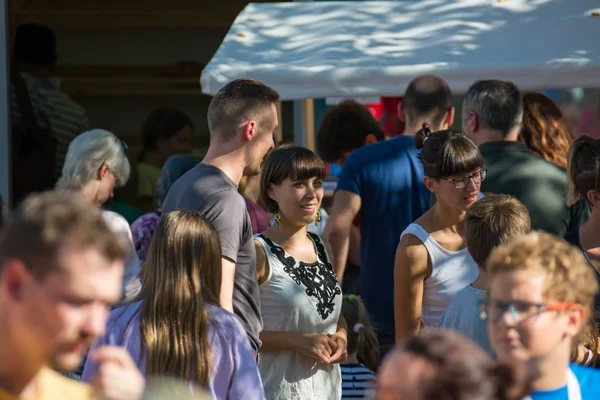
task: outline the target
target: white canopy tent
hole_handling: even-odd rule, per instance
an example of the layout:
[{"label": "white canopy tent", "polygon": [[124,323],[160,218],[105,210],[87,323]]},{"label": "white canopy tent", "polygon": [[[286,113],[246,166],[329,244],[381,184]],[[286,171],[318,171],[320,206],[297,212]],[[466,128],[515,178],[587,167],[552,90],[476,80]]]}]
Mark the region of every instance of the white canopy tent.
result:
[{"label": "white canopy tent", "polygon": [[494,78],[513,81],[522,89],[600,87],[600,17],[592,15],[600,10],[600,4],[595,0],[415,0],[399,1],[251,3],[240,13],[214,56],[202,72],[201,81],[203,92],[213,95],[227,82],[242,77],[255,78],[275,88],[284,100],[331,97],[362,96],[396,96],[403,93],[410,80],[421,74],[432,73],[445,78],[454,92],[463,92],[477,79]]}]

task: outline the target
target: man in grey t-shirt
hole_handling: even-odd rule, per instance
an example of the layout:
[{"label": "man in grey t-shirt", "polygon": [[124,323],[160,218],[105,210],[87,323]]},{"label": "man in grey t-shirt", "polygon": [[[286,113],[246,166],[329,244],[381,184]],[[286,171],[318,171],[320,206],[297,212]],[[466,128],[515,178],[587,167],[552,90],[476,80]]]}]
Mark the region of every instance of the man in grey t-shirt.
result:
[{"label": "man in grey t-shirt", "polygon": [[260,314],[260,296],[256,272],[256,259],[251,224],[243,198],[238,192],[237,187],[243,175],[259,175],[266,154],[274,147],[273,134],[278,125],[276,103],[280,100],[277,92],[256,80],[240,79],[225,85],[211,101],[208,111],[208,122],[210,133],[210,146],[203,161],[176,181],[171,188],[162,206],[163,215],[176,209],[195,210],[201,212],[213,225],[220,237],[222,254],[222,279],[220,303],[223,308],[233,312],[241,319],[253,347],[257,352],[261,345],[259,334],[262,329],[262,320]]}]

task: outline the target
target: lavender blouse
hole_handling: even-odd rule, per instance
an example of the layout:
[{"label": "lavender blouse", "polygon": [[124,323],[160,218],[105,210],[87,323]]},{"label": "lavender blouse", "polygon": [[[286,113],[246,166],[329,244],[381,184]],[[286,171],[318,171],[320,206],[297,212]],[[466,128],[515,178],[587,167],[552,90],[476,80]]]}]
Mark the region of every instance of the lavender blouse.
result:
[{"label": "lavender blouse", "polygon": [[161,216],[159,212],[151,212],[143,215],[134,221],[131,225],[131,231],[134,244],[140,262],[145,262],[153,234],[160,220]]},{"label": "lavender blouse", "polygon": [[[208,389],[213,398],[221,400],[229,399],[234,400],[240,399],[259,400],[264,400],[264,391],[257,364],[253,356],[247,335],[236,316],[221,308],[210,305],[206,305],[210,320],[208,336],[211,347],[212,370]],[[106,334],[93,344],[89,352],[104,345],[124,346],[142,373],[145,374],[146,364],[146,357],[140,333],[138,311],[142,302],[138,302],[114,309],[109,316]],[[85,364],[81,382],[88,382],[97,370],[98,366],[88,358]]]}]

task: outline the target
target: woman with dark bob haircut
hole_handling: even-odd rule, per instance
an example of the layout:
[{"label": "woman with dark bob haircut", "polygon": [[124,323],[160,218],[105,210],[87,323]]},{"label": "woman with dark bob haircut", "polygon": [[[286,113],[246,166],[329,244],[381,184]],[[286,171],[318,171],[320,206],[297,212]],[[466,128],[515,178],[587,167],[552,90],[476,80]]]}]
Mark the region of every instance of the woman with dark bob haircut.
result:
[{"label": "woman with dark bob haircut", "polygon": [[399,345],[397,349],[388,356],[382,366],[378,377],[379,383],[375,399],[383,400],[522,400],[529,392],[531,378],[525,368],[502,364],[494,360],[480,347],[453,331],[437,330],[411,337]]},{"label": "woman with dark bob haircut", "polygon": [[325,170],[322,160],[312,151],[296,145],[282,145],[273,151],[266,160],[261,177],[261,192],[268,210],[275,215],[274,225],[255,237],[257,260],[257,271],[261,294],[261,312],[264,326],[260,336],[262,343],[259,365],[267,400],[339,400],[341,396],[341,375],[339,363],[345,360],[347,337],[341,313],[342,305],[342,293],[325,244],[319,236],[307,231],[308,225],[314,221],[318,224],[322,220],[319,211],[323,195],[323,181]]},{"label": "woman with dark bob haircut", "polygon": [[486,176],[483,158],[477,146],[462,132],[447,130],[432,133],[425,123],[415,136],[415,146],[422,149],[420,157],[424,170],[424,184],[438,199],[435,205],[406,229],[401,236],[396,255],[394,276],[395,282],[394,290],[396,342],[417,333],[422,325],[428,329],[436,329],[446,308],[456,293],[475,280],[478,275],[478,267],[468,252],[463,225],[467,209],[478,200],[481,184]]}]

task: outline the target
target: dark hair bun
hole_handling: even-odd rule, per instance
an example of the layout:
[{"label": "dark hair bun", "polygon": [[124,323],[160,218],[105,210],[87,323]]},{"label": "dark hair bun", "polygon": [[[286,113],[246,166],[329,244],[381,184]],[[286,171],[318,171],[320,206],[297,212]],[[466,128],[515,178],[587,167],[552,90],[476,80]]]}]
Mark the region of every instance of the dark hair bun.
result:
[{"label": "dark hair bun", "polygon": [[422,149],[426,139],[431,135],[430,125],[428,122],[424,122],[420,130],[416,132],[415,137],[415,142],[414,146],[418,149]]}]

